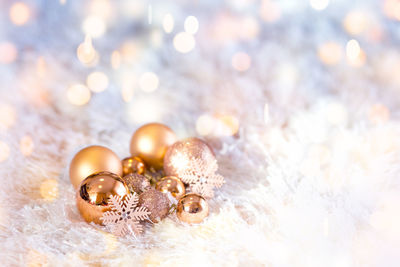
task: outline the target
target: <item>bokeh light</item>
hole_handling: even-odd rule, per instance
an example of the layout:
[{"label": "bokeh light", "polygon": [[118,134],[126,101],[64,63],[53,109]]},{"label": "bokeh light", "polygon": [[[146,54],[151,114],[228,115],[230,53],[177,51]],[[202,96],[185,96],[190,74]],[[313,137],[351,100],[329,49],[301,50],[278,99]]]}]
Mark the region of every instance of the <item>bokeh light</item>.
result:
[{"label": "bokeh light", "polygon": [[142,91],[143,90],[145,92],[152,92],[156,90],[158,88],[159,84],[159,79],[157,75],[155,73],[151,72],[146,72],[141,75],[139,81],[139,85]]},{"label": "bokeh light", "polygon": [[251,59],[249,55],[247,53],[243,52],[237,52],[239,53],[235,53],[232,58],[232,65],[234,69],[241,72],[245,71],[249,69],[251,65]]},{"label": "bokeh light", "polygon": [[7,129],[14,125],[16,121],[17,114],[15,108],[12,106],[8,104],[0,104],[0,129],[3,128]]},{"label": "bokeh light", "polygon": [[389,120],[390,116],[390,112],[388,108],[382,104],[375,104],[370,108],[369,112],[368,117],[371,122],[375,124],[377,124],[385,122]]},{"label": "bokeh light", "polygon": [[9,13],[10,19],[14,24],[19,26],[23,25],[27,23],[31,15],[31,12],[28,6],[24,3],[20,2],[15,2],[11,7]]},{"label": "bokeh light", "polygon": [[239,120],[235,117],[231,115],[219,115],[216,117],[218,122],[217,125],[216,130],[216,134],[219,136],[230,136],[234,135],[238,132],[239,128]]},{"label": "bokeh light", "polygon": [[88,16],[84,21],[82,25],[83,32],[87,35],[91,36],[93,38],[97,38],[103,36],[106,31],[106,24],[104,20],[96,16]]},{"label": "bokeh light", "polygon": [[311,0],[309,1],[312,8],[316,10],[322,10],[326,9],[329,4],[329,0]]},{"label": "bokeh light", "polygon": [[113,69],[118,69],[120,67],[121,63],[121,55],[119,51],[113,51],[111,55],[111,65]]},{"label": "bokeh light", "polygon": [[163,21],[163,28],[166,33],[171,33],[173,31],[174,27],[174,19],[172,15],[168,13],[168,14],[165,15]]},{"label": "bokeh light", "polygon": [[196,43],[194,37],[190,34],[186,32],[181,32],[177,34],[176,34],[173,40],[173,42],[175,49],[179,52],[183,53],[187,53],[193,50],[195,46]]},{"label": "bokeh light", "polygon": [[199,28],[199,23],[196,17],[192,16],[188,16],[185,20],[184,24],[184,28],[186,32],[190,34],[196,34]]},{"label": "bokeh light", "polygon": [[0,162],[3,162],[8,159],[8,158],[10,154],[10,150],[9,146],[5,143],[6,142],[0,141]]},{"label": "bokeh light", "polygon": [[363,65],[365,61],[365,54],[361,49],[360,45],[359,44],[357,40],[351,39],[346,45],[346,53],[347,59],[350,65],[358,67],[359,66]]},{"label": "bokeh light", "polygon": [[199,117],[196,122],[196,129],[197,133],[203,136],[209,135],[212,134],[213,131],[215,126],[215,120],[212,116],[205,114]]},{"label": "bokeh light", "polygon": [[81,84],[76,84],[71,86],[70,86],[67,91],[67,97],[70,103],[77,106],[81,106],[86,104],[90,101],[91,95],[90,90],[85,86]]},{"label": "bokeh light", "polygon": [[27,136],[23,136],[20,141],[20,149],[22,154],[27,157],[28,156],[29,156],[33,153],[34,147],[34,143],[32,139],[29,135],[25,135]]},{"label": "bokeh light", "polygon": [[57,198],[58,196],[58,184],[57,180],[53,179],[48,179],[44,181],[43,181],[40,186],[40,194],[42,198],[46,200],[51,201]]},{"label": "bokeh light", "polygon": [[349,34],[356,35],[363,33],[366,29],[367,27],[368,19],[367,15],[363,12],[358,10],[354,10],[354,11],[349,12],[346,16],[343,21],[343,26],[344,28]]},{"label": "bokeh light", "polygon": [[319,46],[318,51],[318,56],[319,58],[324,64],[329,65],[334,65],[339,63],[342,58],[343,50],[340,44],[339,44],[335,42],[326,42]]},{"label": "bokeh light", "polygon": [[92,44],[92,41],[90,36],[88,34],[85,38],[85,41],[78,46],[77,51],[77,56],[78,58],[83,64],[88,65],[94,65],[96,62],[98,58],[98,57],[97,53]]},{"label": "bokeh light", "polygon": [[281,10],[277,3],[275,1],[267,0],[263,0],[261,3],[260,11],[260,15],[263,20],[267,22],[274,22],[278,20],[280,18],[281,14]]},{"label": "bokeh light", "polygon": [[97,71],[89,74],[87,78],[87,85],[89,89],[93,92],[101,92],[107,89],[109,82],[108,76],[102,72]]},{"label": "bokeh light", "polygon": [[0,42],[0,63],[3,64],[8,64],[13,62],[16,60],[18,53],[17,49],[13,43],[9,42],[5,41],[7,42]]}]

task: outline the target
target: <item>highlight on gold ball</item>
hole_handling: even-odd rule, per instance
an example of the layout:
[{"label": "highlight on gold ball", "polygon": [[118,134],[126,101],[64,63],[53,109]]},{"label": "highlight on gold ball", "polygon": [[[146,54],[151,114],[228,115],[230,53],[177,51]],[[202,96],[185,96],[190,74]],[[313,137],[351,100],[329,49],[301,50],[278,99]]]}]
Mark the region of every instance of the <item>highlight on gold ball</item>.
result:
[{"label": "highlight on gold ball", "polygon": [[138,157],[128,157],[122,160],[123,173],[123,176],[133,173],[142,174],[144,173],[146,169],[145,164],[142,159],[141,159]]},{"label": "highlight on gold ball", "polygon": [[202,196],[193,193],[189,193],[184,196],[179,200],[176,213],[179,220],[186,223],[193,224],[201,223],[208,215],[209,211],[208,203],[206,201]]},{"label": "highlight on gold ball", "polygon": [[182,181],[178,178],[174,176],[168,176],[161,179],[161,180],[156,183],[156,189],[163,193],[167,193],[167,192],[171,193],[171,195],[177,199],[178,199],[184,195],[185,195],[186,189],[185,191],[185,186]]}]

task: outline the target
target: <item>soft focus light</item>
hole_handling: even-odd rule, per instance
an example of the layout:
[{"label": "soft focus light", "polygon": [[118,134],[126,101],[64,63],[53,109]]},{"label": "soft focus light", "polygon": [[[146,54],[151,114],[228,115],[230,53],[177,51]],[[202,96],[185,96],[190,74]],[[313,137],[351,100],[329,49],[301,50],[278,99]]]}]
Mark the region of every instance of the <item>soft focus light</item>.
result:
[{"label": "soft focus light", "polygon": [[34,145],[32,138],[30,136],[26,135],[27,136],[22,137],[20,141],[20,149],[22,154],[27,157],[28,156],[29,156],[33,153]]},{"label": "soft focus light", "polygon": [[323,44],[318,48],[318,56],[319,58],[324,64],[329,65],[334,65],[339,63],[342,57],[342,48],[338,43],[334,42],[327,42]]},{"label": "soft focus light", "polygon": [[266,124],[269,123],[270,120],[270,116],[269,105],[267,102],[264,106],[264,121]]},{"label": "soft focus light", "polygon": [[355,40],[353,39],[349,41],[346,46],[346,53],[347,59],[350,65],[356,66],[360,66],[364,64],[365,62],[365,54],[361,49],[359,43]]},{"label": "soft focus light", "polygon": [[281,10],[279,6],[274,2],[270,0],[263,0],[261,4],[260,11],[260,15],[263,20],[267,22],[274,22],[278,20],[280,18],[281,14]]},{"label": "soft focus light", "polygon": [[95,63],[97,59],[97,53],[92,44],[91,38],[88,34],[88,36],[86,36],[85,41],[78,46],[77,51],[77,56],[80,61],[84,64],[87,65],[91,65]]},{"label": "soft focus light", "polygon": [[147,72],[143,74],[142,74],[139,80],[139,85],[141,89],[142,90],[146,92],[151,92],[155,91],[158,88],[159,82],[158,76],[155,73],[151,72]]},{"label": "soft focus light", "polygon": [[90,14],[102,19],[109,19],[112,15],[114,11],[114,6],[111,2],[110,0],[92,0],[90,1],[89,10],[89,14]]},{"label": "soft focus light", "polygon": [[5,143],[1,141],[0,142],[0,162],[2,162],[6,160],[7,159],[8,159],[10,153],[10,149],[8,145]]},{"label": "soft focus light", "polygon": [[9,128],[15,124],[16,118],[16,110],[11,105],[7,104],[0,104],[0,128],[5,128],[5,129]]},{"label": "soft focus light", "polygon": [[140,51],[140,47],[136,41],[132,40],[126,40],[122,45],[120,51],[122,59],[126,62],[132,62],[136,61]]},{"label": "soft focus light", "polygon": [[88,16],[84,21],[82,26],[83,32],[87,35],[91,36],[92,38],[96,38],[100,37],[105,34],[106,28],[106,24],[103,19],[100,18],[95,16]]},{"label": "soft focus light", "polygon": [[377,124],[385,122],[389,120],[390,114],[389,109],[385,106],[381,104],[375,104],[370,108],[368,116],[370,121],[375,124]]},{"label": "soft focus light", "polygon": [[134,98],[134,101],[129,104],[127,111],[128,119],[134,123],[140,124],[152,122],[157,121],[162,121],[162,115],[164,114],[163,110],[164,104],[156,98],[152,97],[153,94],[148,97]]},{"label": "soft focus light", "polygon": [[247,70],[250,68],[251,64],[251,60],[250,56],[246,53],[242,52],[237,52],[239,53],[235,53],[232,58],[232,66],[237,70],[242,72]]},{"label": "soft focus light", "polygon": [[326,113],[327,121],[333,125],[342,125],[346,123],[348,118],[348,113],[346,107],[340,103],[331,103],[326,106]]},{"label": "soft focus light", "polygon": [[239,19],[236,24],[234,29],[233,30],[237,32],[240,38],[245,40],[249,40],[253,39],[258,36],[260,29],[259,23],[258,22],[255,17],[251,16],[246,16],[246,17]]},{"label": "soft focus light", "polygon": [[231,136],[235,135],[238,131],[239,127],[239,122],[237,118],[233,116],[229,115],[220,115],[216,117],[218,122],[217,124],[216,131],[216,135],[221,136]]},{"label": "soft focus light", "polygon": [[400,20],[400,1],[396,0],[385,0],[384,3],[383,10],[386,15],[387,16],[392,19]]},{"label": "soft focus light", "polygon": [[196,122],[196,130],[198,133],[199,134],[203,136],[209,135],[213,132],[215,125],[215,119],[212,117],[206,114],[204,114],[199,117]]},{"label": "soft focus light", "polygon": [[172,15],[168,13],[168,14],[165,15],[163,21],[163,28],[166,33],[171,33],[173,31],[174,25],[174,20]]},{"label": "soft focus light", "polygon": [[101,92],[103,91],[108,87],[109,83],[109,79],[108,79],[107,75],[102,72],[93,72],[89,74],[87,78],[87,85],[89,89],[93,92]]},{"label": "soft focus light", "polygon": [[57,198],[58,194],[58,184],[57,180],[53,179],[50,179],[43,181],[40,187],[40,192],[41,196],[43,199],[51,201]]},{"label": "soft focus light", "polygon": [[113,69],[118,69],[120,67],[121,63],[121,55],[119,51],[113,51],[111,55],[111,65]]},{"label": "soft focus light", "polygon": [[188,16],[185,20],[184,24],[184,28],[186,32],[190,34],[194,34],[198,31],[199,25],[199,23],[196,17],[192,16]]},{"label": "soft focus light", "polygon": [[42,78],[44,77],[47,72],[47,65],[45,59],[43,57],[39,57],[36,64],[36,71],[38,76]]},{"label": "soft focus light", "polygon": [[352,11],[346,15],[345,19],[343,21],[343,26],[344,28],[349,34],[356,35],[363,33],[366,29],[367,27],[368,19],[365,13],[361,11]]},{"label": "soft focus light", "polygon": [[325,9],[328,5],[329,4],[329,0],[310,0],[310,4],[313,9],[317,10],[321,10]]},{"label": "soft focus light", "polygon": [[185,32],[181,32],[174,36],[173,42],[175,49],[179,52],[183,53],[187,53],[194,49],[195,45],[195,41],[194,37],[190,34]]},{"label": "soft focus light", "polygon": [[0,45],[0,63],[3,64],[8,64],[13,62],[16,60],[18,52],[14,44],[10,42],[1,42]]},{"label": "soft focus light", "polygon": [[81,84],[75,84],[68,88],[67,93],[67,97],[70,103],[74,105],[80,106],[84,105],[88,103],[91,97],[91,94],[89,89],[85,86]]},{"label": "soft focus light", "polygon": [[134,73],[130,71],[124,71],[120,73],[120,77],[118,79],[120,82],[121,89],[121,93],[122,97],[125,102],[130,102],[132,99],[134,93],[134,89],[137,85],[138,82],[135,73]]},{"label": "soft focus light", "polygon": [[30,17],[30,10],[28,6],[24,3],[20,2],[16,2],[11,6],[9,14],[10,18],[10,19],[13,23],[17,25],[21,25],[26,24]]}]

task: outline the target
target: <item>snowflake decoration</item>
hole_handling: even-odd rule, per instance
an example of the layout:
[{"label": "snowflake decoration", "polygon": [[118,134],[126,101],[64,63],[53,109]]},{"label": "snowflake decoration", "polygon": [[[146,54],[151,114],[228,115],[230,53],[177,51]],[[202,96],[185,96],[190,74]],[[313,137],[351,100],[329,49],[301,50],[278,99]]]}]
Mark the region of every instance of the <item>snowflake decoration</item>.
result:
[{"label": "snowflake decoration", "polygon": [[138,197],[136,193],[126,195],[124,199],[120,196],[116,195],[111,195],[107,204],[111,207],[111,211],[106,211],[101,218],[100,218],[105,226],[110,229],[112,233],[118,236],[124,236],[128,234],[138,235],[143,231],[143,227],[139,222],[149,218],[149,212],[146,207],[137,207],[138,201]]},{"label": "snowflake decoration", "polygon": [[216,173],[218,167],[217,160],[209,158],[204,159],[198,158],[193,158],[188,162],[188,166],[179,170],[179,175],[178,175],[181,180],[189,185],[191,191],[199,194],[206,198],[212,198],[214,195],[214,187],[220,188],[224,183],[224,177]]}]

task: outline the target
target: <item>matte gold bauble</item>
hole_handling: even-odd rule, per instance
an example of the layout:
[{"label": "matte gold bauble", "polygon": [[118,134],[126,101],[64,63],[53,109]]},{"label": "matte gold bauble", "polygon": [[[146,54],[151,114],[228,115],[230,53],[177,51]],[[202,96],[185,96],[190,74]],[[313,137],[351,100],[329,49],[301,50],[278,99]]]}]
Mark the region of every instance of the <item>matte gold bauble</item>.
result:
[{"label": "matte gold bauble", "polygon": [[116,154],[108,148],[101,146],[90,146],[81,150],[75,155],[70,164],[69,174],[72,185],[76,188],[78,188],[80,184],[85,178],[94,173],[105,171],[117,174],[118,175],[122,175],[122,165],[120,160]]},{"label": "matte gold bauble", "polygon": [[123,176],[133,173],[142,174],[144,174],[145,170],[145,165],[143,161],[143,160],[138,157],[129,157],[122,160],[123,174]]},{"label": "matte gold bauble", "polygon": [[175,142],[177,138],[174,132],[168,127],[162,124],[158,123],[151,123],[145,125],[141,127],[133,134],[130,145],[130,151],[133,156],[137,156],[144,160],[146,164],[155,168],[156,169],[161,169],[163,165],[163,161],[167,148]]},{"label": "matte gold bauble", "polygon": [[93,222],[97,224],[102,224],[100,219],[105,211],[111,210],[108,204],[108,198],[112,195],[117,195],[122,197],[129,193],[129,190],[125,184],[118,175],[108,172],[101,172],[89,176],[84,180],[82,182],[79,189],[76,194],[77,205],[78,209],[85,221],[89,222]]},{"label": "matte gold bauble", "polygon": [[179,178],[172,176],[168,176],[163,178],[156,184],[156,189],[163,193],[165,193],[170,192],[172,196],[178,199],[184,195],[185,193],[185,187],[183,183]]},{"label": "matte gold bauble", "polygon": [[149,217],[152,222],[157,223],[168,215],[170,207],[170,203],[168,197],[164,194],[159,191],[158,191],[153,188],[150,189],[144,192],[139,195],[139,206],[141,206],[146,207],[149,212],[150,210],[150,214]]},{"label": "matte gold bauble", "polygon": [[214,154],[212,150],[208,144],[202,140],[198,138],[188,138],[177,142],[172,145],[168,149],[164,158],[164,170],[167,176],[175,176],[179,177],[182,171],[189,167],[189,162],[195,158],[200,160],[204,160],[205,165],[208,165],[209,161],[216,160]]},{"label": "matte gold bauble", "polygon": [[193,193],[189,193],[184,196],[179,200],[176,213],[178,218],[180,221],[192,224],[193,223],[199,223],[203,221],[208,215],[209,209],[208,204],[205,199],[201,196]]},{"label": "matte gold bauble", "polygon": [[122,179],[129,189],[131,193],[135,192],[135,193],[139,194],[145,191],[151,187],[149,180],[144,176],[136,173],[132,173],[122,177]]}]

